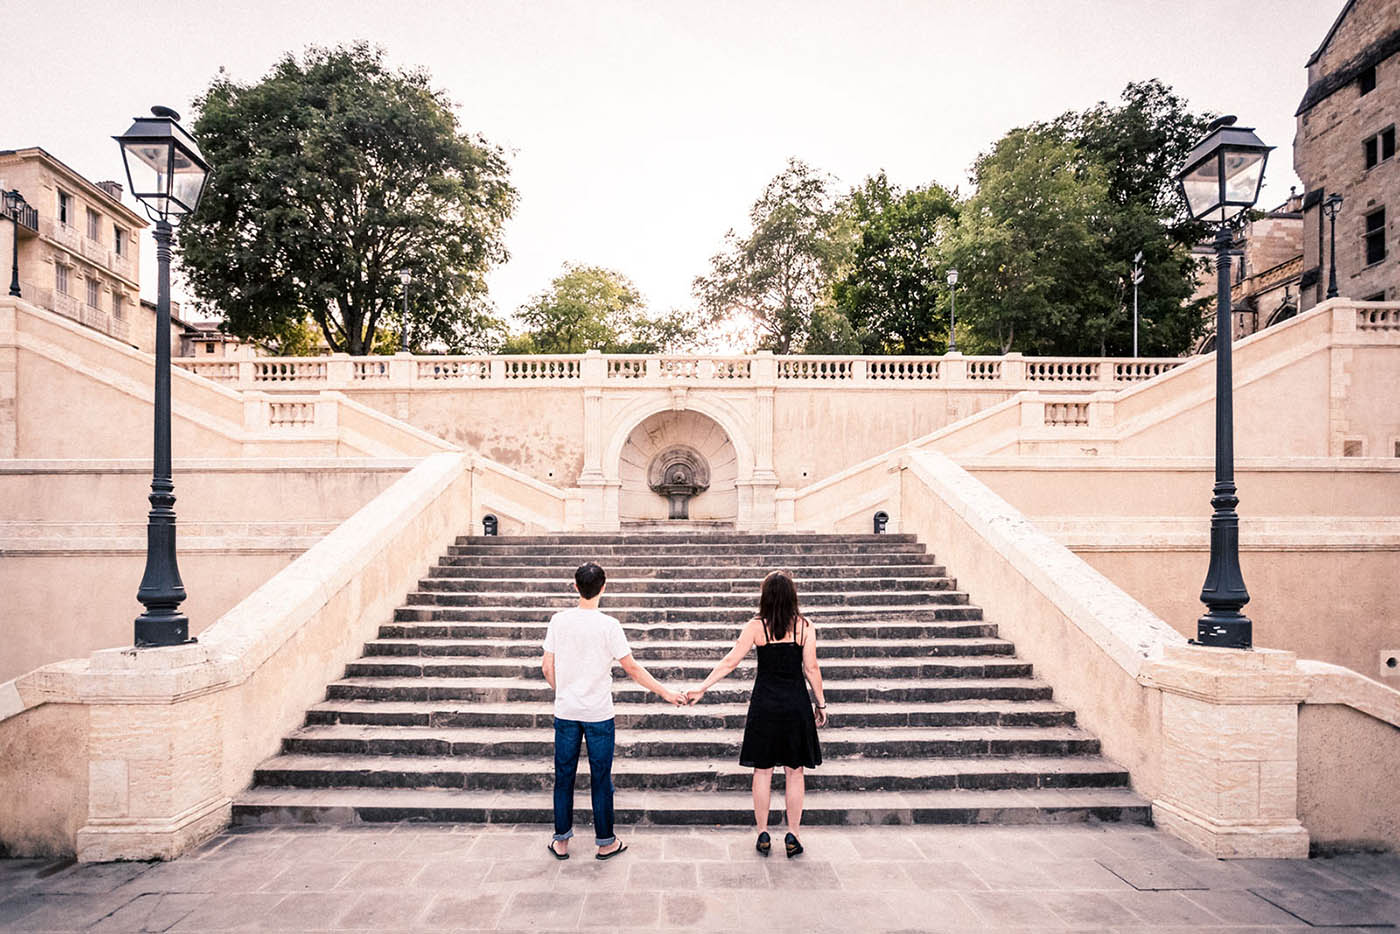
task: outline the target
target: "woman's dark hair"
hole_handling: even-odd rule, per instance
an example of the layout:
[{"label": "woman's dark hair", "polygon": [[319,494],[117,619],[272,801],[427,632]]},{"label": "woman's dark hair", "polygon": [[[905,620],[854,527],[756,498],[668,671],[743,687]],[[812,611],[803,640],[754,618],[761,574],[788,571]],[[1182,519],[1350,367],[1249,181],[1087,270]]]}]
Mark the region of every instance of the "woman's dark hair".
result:
[{"label": "woman's dark hair", "polygon": [[580,596],[584,599],[591,599],[599,594],[606,580],[606,575],[603,569],[597,564],[593,562],[588,562],[578,568],[575,573],[575,581]]},{"label": "woman's dark hair", "polygon": [[767,575],[762,582],[759,601],[759,615],[766,624],[771,639],[776,641],[783,640],[794,627],[799,616],[799,610],[796,589],[791,577],[781,571],[775,571]]}]

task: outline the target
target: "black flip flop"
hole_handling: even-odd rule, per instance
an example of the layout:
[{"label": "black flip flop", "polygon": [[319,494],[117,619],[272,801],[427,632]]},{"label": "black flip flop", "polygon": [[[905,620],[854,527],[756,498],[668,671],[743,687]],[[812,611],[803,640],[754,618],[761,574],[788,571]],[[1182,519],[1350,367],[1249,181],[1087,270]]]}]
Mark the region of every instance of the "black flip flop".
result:
[{"label": "black flip flop", "polygon": [[608,853],[601,853],[595,854],[595,859],[602,861],[607,860],[626,852],[628,848],[626,844],[620,844],[618,848]]},{"label": "black flip flop", "polygon": [[556,860],[566,860],[570,858],[568,853],[560,853],[553,847],[553,841],[546,845],[551,855],[553,855]]}]

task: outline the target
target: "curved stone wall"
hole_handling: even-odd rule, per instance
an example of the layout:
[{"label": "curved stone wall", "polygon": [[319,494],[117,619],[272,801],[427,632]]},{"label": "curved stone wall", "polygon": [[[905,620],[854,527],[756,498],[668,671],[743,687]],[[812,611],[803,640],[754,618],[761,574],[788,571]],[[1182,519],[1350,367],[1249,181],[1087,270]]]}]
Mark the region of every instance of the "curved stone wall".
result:
[{"label": "curved stone wall", "polygon": [[619,496],[619,516],[621,520],[665,520],[668,514],[668,500],[649,489],[647,470],[653,459],[662,452],[677,445],[685,445],[698,451],[710,466],[710,487],[689,501],[690,519],[735,521],[737,514],[737,451],[721,426],[711,418],[693,410],[659,412],[645,419],[632,430],[622,448],[618,466],[618,474],[621,485]]}]

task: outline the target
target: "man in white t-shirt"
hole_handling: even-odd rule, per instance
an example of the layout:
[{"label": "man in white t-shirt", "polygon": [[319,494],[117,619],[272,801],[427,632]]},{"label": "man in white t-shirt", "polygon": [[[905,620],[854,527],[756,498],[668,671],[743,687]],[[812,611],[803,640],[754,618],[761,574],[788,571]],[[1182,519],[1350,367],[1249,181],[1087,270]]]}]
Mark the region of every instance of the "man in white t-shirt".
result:
[{"label": "man in white t-shirt", "polygon": [[620,621],[599,611],[598,606],[607,579],[604,570],[592,561],[576,569],[574,585],[579,595],[578,607],[555,613],[547,626],[542,666],[545,679],[555,691],[554,723],[555,735],[554,836],[548,847],[556,859],[568,859],[567,842],[573,835],[573,800],[581,743],[586,740],[590,770],[591,798],[598,859],[603,861],[628,849],[613,833],[614,789],[611,777],[615,737],[611,668],[617,661],[631,679],[676,706],[686,703],[683,695],[664,688],[633,657]]}]

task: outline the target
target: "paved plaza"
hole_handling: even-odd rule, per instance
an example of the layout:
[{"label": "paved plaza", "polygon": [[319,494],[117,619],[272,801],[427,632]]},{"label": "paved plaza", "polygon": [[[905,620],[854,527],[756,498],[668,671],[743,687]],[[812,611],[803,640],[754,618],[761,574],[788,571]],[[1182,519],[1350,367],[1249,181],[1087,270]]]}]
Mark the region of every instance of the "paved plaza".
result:
[{"label": "paved plaza", "polygon": [[765,860],[753,852],[750,833],[733,829],[620,828],[631,850],[612,862],[595,862],[587,832],[575,838],[572,859],[558,863],[545,852],[549,831],[542,826],[408,825],[281,828],[230,831],[174,862],[93,864],[27,860],[0,861],[0,927],[7,931],[429,930],[566,931],[570,930],[751,932],[1002,931],[1239,931],[1359,930],[1400,925],[1400,855],[1348,855],[1304,861],[1216,861],[1163,834],[1140,826],[811,828],[802,834],[808,852],[791,862],[782,856],[778,834],[773,856]]}]

